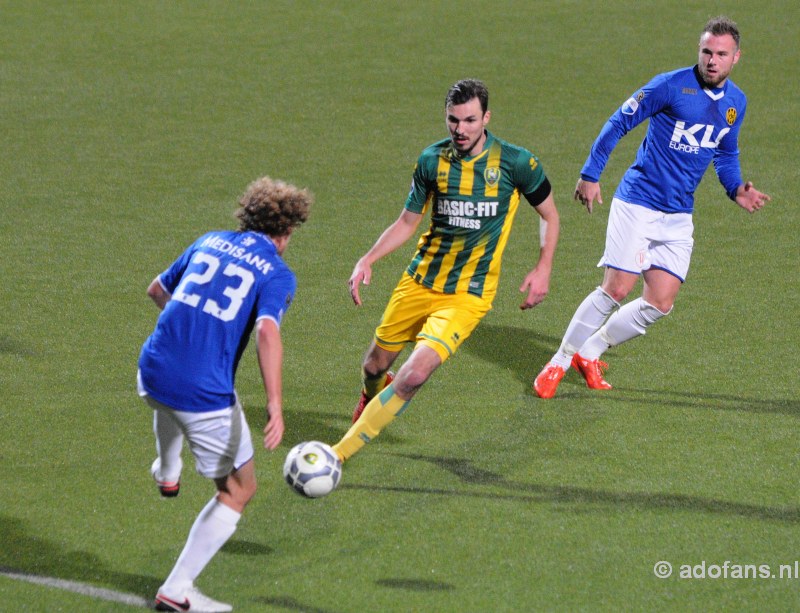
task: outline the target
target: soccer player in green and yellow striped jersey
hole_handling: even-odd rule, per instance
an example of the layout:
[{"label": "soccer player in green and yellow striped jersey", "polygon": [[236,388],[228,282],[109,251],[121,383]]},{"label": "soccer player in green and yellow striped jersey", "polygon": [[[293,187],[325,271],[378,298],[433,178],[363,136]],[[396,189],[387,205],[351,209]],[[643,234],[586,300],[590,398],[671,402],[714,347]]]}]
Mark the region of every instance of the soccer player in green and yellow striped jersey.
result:
[{"label": "soccer player in green and yellow striped jersey", "polygon": [[[370,284],[373,263],[401,246],[414,235],[425,214],[430,211],[431,226],[420,237],[415,256],[394,291],[362,364],[364,388],[353,418],[354,424],[334,448],[341,460],[347,460],[406,408],[412,397],[442,363],[452,355],[490,309],[497,290],[502,256],[522,196],[539,214],[543,227],[538,261],[519,287],[526,296],[520,308],[527,309],[539,304],[547,294],[559,229],[559,219],[549,182],[538,159],[529,151],[496,138],[486,128],[491,116],[486,86],[478,80],[465,79],[451,86],[445,101],[445,118],[450,137],[424,149],[414,170],[411,189],[400,217],[388,227],[356,265],[348,283],[354,303],[360,306],[359,284]],[[417,345],[395,376],[388,371],[401,351],[410,342]]]},{"label": "soccer player in green and yellow striped jersey", "polygon": [[428,147],[421,155],[414,173],[413,186],[406,203],[406,209],[419,213],[431,208],[431,227],[420,239],[417,252],[407,272],[419,283],[436,291],[449,294],[465,292],[491,300],[496,292],[502,253],[510,233],[521,195],[530,194],[536,199],[549,193],[550,188],[541,166],[529,151],[502,141],[484,129],[484,149],[473,156],[461,156],[450,138]]}]

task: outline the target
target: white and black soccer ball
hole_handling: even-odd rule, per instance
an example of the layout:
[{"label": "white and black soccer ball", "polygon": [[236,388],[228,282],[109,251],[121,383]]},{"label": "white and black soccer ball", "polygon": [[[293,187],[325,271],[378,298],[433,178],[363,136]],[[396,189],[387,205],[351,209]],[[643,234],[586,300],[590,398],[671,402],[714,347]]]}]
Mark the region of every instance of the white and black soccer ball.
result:
[{"label": "white and black soccer ball", "polygon": [[284,463],[283,472],[285,480],[297,493],[310,498],[317,498],[327,495],[336,488],[341,478],[342,465],[337,455],[329,445],[318,441],[301,442],[290,450]]}]

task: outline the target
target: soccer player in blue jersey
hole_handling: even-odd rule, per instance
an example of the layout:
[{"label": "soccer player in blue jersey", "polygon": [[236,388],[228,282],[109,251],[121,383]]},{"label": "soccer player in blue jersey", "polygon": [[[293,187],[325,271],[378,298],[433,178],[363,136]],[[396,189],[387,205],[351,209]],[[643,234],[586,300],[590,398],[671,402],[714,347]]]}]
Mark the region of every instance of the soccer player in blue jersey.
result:
[{"label": "soccer player in blue jersey", "polygon": [[[431,224],[419,239],[416,255],[398,283],[362,363],[363,390],[353,418],[354,425],[334,447],[341,460],[348,459],[405,410],[414,395],[440,365],[454,353],[490,309],[497,289],[502,256],[520,200],[524,197],[543,220],[538,263],[525,277],[519,290],[526,295],[520,308],[527,309],[539,304],[547,294],[559,229],[559,219],[549,182],[539,161],[530,151],[497,138],[486,129],[491,113],[488,109],[488,91],[482,82],[467,78],[452,85],[445,99],[445,120],[450,137],[425,148],[418,160],[404,210],[357,263],[348,283],[355,305],[360,305],[359,285],[370,283],[373,263],[400,247],[414,235],[426,212],[430,210]],[[404,347],[414,341],[414,349],[392,379],[388,371]]]},{"label": "soccer player in blue jersey", "polygon": [[[575,190],[575,197],[591,212],[595,201],[602,204],[599,178],[617,141],[647,118],[651,121],[635,161],[621,180],[611,204],[604,254],[598,265],[606,268],[602,284],[583,301],[572,318],[558,351],[535,379],[533,389],[540,398],[552,398],[570,365],[578,370],[592,389],[612,389],[603,376],[607,365],[598,358],[608,349],[644,334],[648,328],[671,311],[680,287],[687,275],[692,250],[694,191],[711,162],[729,198],[751,214],[760,209],[771,199],[742,179],[738,156],[738,135],[746,110],[746,96],[727,76],[740,57],[738,25],[724,16],[709,20],[701,33],[697,65],[658,75],[634,94],[607,121],[593,145]],[[644,279],[642,296],[620,307],[620,303],[632,291],[640,275]]]},{"label": "soccer player in blue jersey", "polygon": [[153,332],[143,345],[139,359],[138,392],[153,410],[157,457],[150,470],[163,497],[178,496],[182,466],[181,451],[185,439],[193,453],[198,473],[215,481],[217,492],[200,513],[190,531],[187,542],[168,578],[158,590],[155,603],[157,611],[231,611],[233,607],[205,596],[194,585],[194,580],[235,531],[241,513],[256,491],[253,448],[249,427],[234,388],[235,371],[254,327],[258,362],[266,394],[266,422],[263,445],[272,451],[280,444],[284,430],[282,411],[282,343],[279,325],[294,297],[296,277],[281,258],[295,228],[306,221],[312,201],[310,192],[265,176],[250,185],[238,203],[238,231],[212,231],[198,238],[169,268],[154,279],[146,293],[162,311]]}]

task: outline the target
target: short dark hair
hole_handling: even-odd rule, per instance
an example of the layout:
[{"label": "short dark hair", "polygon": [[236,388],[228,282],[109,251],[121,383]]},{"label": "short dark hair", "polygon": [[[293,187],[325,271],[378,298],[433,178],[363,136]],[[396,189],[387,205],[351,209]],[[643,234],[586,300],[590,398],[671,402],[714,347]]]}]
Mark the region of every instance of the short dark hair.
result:
[{"label": "short dark hair", "polygon": [[448,91],[445,101],[445,109],[451,106],[463,104],[475,98],[479,99],[483,113],[488,110],[489,96],[488,90],[485,84],[481,81],[477,79],[462,79],[454,84]]},{"label": "short dark hair", "polygon": [[702,34],[708,33],[715,36],[721,36],[727,34],[732,35],[738,49],[740,42],[740,34],[737,24],[731,19],[725,16],[718,16],[708,20],[704,27]]}]

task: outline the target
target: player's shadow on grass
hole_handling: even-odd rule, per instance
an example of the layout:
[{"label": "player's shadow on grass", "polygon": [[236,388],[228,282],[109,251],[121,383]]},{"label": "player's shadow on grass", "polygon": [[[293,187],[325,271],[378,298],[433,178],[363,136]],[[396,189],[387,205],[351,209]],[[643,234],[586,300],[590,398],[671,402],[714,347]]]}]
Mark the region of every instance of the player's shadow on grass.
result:
[{"label": "player's shadow on grass", "polygon": [[[451,584],[423,579],[390,579],[379,579],[375,583],[380,587],[419,592],[434,592],[451,591],[455,589]],[[255,602],[277,608],[282,608],[297,613],[332,613],[330,610],[303,604],[294,597],[286,596],[271,596],[254,598]]]},{"label": "player's shadow on grass", "polygon": [[91,553],[77,550],[69,551],[56,543],[40,536],[31,534],[26,529],[23,521],[18,518],[0,515],[0,571],[81,582],[98,587],[110,587],[127,593],[141,596],[146,599],[152,598],[161,583],[160,579],[154,576],[117,572],[109,569],[105,563]]},{"label": "player's shadow on grass", "polygon": [[290,596],[271,596],[269,597],[258,597],[253,600],[257,603],[268,605],[272,607],[285,609],[294,613],[335,613],[331,610],[303,604],[295,598]]},{"label": "player's shadow on grass", "polygon": [[273,553],[272,548],[262,544],[249,541],[240,540],[233,538],[225,543],[221,551],[228,554],[248,556],[264,556]]},{"label": "player's shadow on grass", "polygon": [[796,416],[800,417],[800,399],[775,399],[749,398],[741,395],[700,393],[669,390],[631,389],[617,388],[621,391],[626,391],[624,395],[619,394],[614,397],[616,401],[634,403],[638,405],[646,404],[660,408],[665,406],[677,408],[703,408],[713,410],[719,410],[740,411],[754,413],[775,413]]},{"label": "player's shadow on grass", "polygon": [[454,585],[442,582],[425,579],[408,579],[394,578],[392,579],[381,579],[376,581],[377,585],[388,588],[419,592],[451,591],[455,589]]},{"label": "player's shadow on grass", "polygon": [[28,346],[22,342],[8,335],[0,335],[0,354],[6,354],[22,358],[26,358],[35,355],[35,352]]},{"label": "player's shadow on grass", "polygon": [[411,454],[395,454],[408,459],[431,463],[457,477],[464,485],[489,486],[509,491],[509,493],[499,493],[495,491],[473,491],[461,489],[441,489],[343,484],[345,489],[355,489],[471,497],[527,503],[553,503],[579,505],[610,505],[635,509],[660,510],[678,510],[744,517],[750,519],[779,521],[796,524],[800,522],[800,507],[774,507],[734,502],[681,494],[634,492],[615,492],[607,490],[568,486],[545,485],[507,480],[501,475],[476,467],[469,460]]},{"label": "player's shadow on grass", "polygon": [[475,330],[459,350],[476,356],[486,361],[508,368],[518,380],[529,384],[544,364],[548,362],[556,348],[560,345],[561,339],[537,333],[533,328],[491,324],[483,321]]},{"label": "player's shadow on grass", "polygon": [[[562,339],[539,334],[532,329],[513,326],[498,325],[482,322],[460,349],[484,360],[509,368],[517,380],[525,383],[527,389],[542,366],[547,363]],[[772,399],[750,398],[739,395],[727,394],[699,393],[690,391],[659,390],[616,387],[613,395],[604,396],[603,392],[589,391],[580,380],[579,389],[560,389],[555,401],[572,399],[591,396],[593,402],[606,400],[673,407],[701,408],[742,411],[756,413],[773,413],[800,416],[800,399]],[[531,400],[538,400],[531,394]]]},{"label": "player's shadow on grass", "polygon": [[[333,441],[338,441],[350,426],[351,413],[337,413],[333,411],[301,410],[284,410],[286,429],[284,436],[284,442],[292,446],[302,441],[318,440],[329,444]],[[381,433],[381,440],[390,443],[404,443],[404,438],[387,430]]]}]

